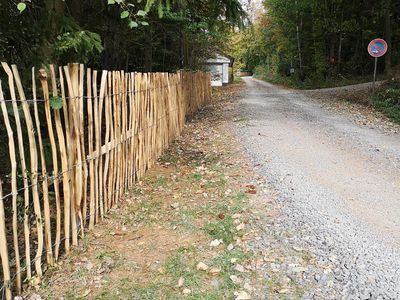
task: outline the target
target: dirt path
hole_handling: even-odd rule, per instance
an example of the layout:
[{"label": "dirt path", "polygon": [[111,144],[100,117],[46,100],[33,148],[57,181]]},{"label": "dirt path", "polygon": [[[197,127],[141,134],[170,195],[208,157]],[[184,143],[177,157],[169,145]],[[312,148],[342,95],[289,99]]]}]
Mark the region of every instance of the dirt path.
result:
[{"label": "dirt path", "polygon": [[233,120],[237,111],[238,93],[244,85],[234,85],[215,91],[214,104],[201,111],[186,125],[183,135],[171,145],[158,162],[132,190],[126,192],[125,196],[93,231],[89,232],[69,256],[62,258],[54,268],[49,269],[41,282],[33,282],[26,296],[29,300],[50,299],[132,299],[136,300],[175,299],[205,299],[209,300],[232,299],[242,300],[251,299],[264,299],[267,295],[265,278],[257,275],[264,264],[263,251],[255,251],[247,246],[258,234],[257,218],[266,211],[259,202],[253,168],[242,155],[242,149],[235,140]]},{"label": "dirt path", "polygon": [[277,199],[281,206],[279,215],[273,221],[273,231],[278,235],[288,234],[287,246],[301,247],[310,252],[313,260],[303,277],[317,284],[307,292],[306,296],[311,298],[382,299],[399,299],[400,293],[400,134],[386,134],[380,130],[354,124],[347,116],[328,111],[317,102],[298,92],[279,88],[267,83],[250,78],[245,78],[247,89],[241,102],[242,123],[237,134],[255,163],[259,165],[259,174],[267,176],[269,183],[279,195]]}]

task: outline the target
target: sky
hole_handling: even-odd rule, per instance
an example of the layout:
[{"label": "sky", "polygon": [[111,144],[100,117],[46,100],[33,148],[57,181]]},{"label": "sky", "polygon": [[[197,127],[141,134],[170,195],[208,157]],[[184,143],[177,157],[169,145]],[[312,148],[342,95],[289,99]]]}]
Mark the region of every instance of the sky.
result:
[{"label": "sky", "polygon": [[243,5],[244,8],[248,13],[251,20],[252,21],[254,21],[258,14],[263,10],[262,1],[263,0],[240,0]]}]

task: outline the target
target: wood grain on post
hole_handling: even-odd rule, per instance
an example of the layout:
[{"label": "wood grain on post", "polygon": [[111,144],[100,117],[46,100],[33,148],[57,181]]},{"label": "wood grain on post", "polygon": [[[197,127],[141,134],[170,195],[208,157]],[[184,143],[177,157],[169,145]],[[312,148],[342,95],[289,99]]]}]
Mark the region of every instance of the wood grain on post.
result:
[{"label": "wood grain on post", "polygon": [[64,67],[65,78],[67,83],[69,98],[69,119],[70,131],[69,164],[69,168],[71,171],[71,215],[71,221],[72,245],[78,245],[77,212],[80,204],[81,194],[80,185],[79,181],[82,179],[81,165],[79,165],[80,159],[79,131],[79,127],[77,106],[78,72],[78,68],[76,64],[71,64]]},{"label": "wood grain on post", "polygon": [[[54,135],[51,113],[47,75],[44,69],[39,69],[39,78],[41,83],[43,94],[43,98],[45,101],[45,112],[48,134],[50,141],[52,156],[55,194],[56,198],[56,239],[55,244],[59,249],[60,238],[61,218],[60,197],[59,193],[58,162],[57,148]],[[51,260],[50,266],[53,264],[52,247],[50,221],[50,209],[48,193],[48,176],[46,169],[46,164],[41,140],[39,116],[37,116],[38,132],[39,142],[42,161],[42,168],[44,167],[44,172],[42,169],[43,176],[43,193],[44,205],[46,241],[46,248],[50,248],[50,253],[46,254],[49,262]],[[35,116],[37,110],[35,107]]]},{"label": "wood grain on post", "polygon": [[[56,196],[56,235],[54,255],[56,261],[59,256],[59,251],[61,240],[61,228],[62,224],[61,217],[61,195],[59,187],[60,177],[62,179],[64,206],[64,233],[70,230],[66,230],[65,227],[68,226],[69,222],[66,223],[66,214],[65,216],[66,209],[66,205],[69,205],[70,193],[70,173],[68,169],[68,161],[66,143],[60,114],[60,110],[54,110],[54,121],[56,129],[61,162],[61,177],[58,174],[58,166],[57,171],[53,171],[57,176],[55,184]],[[55,69],[53,65],[50,65],[50,69],[52,88],[53,96],[58,97]],[[64,105],[66,105],[64,89],[63,88],[63,84],[61,84],[62,88],[61,91],[61,95],[63,103],[63,108],[65,111],[67,109]],[[60,81],[61,83],[62,78],[61,76]],[[69,221],[69,213],[68,215],[68,220]],[[68,213],[69,211],[69,206],[68,207]],[[66,238],[66,235],[63,237]],[[69,241],[69,235],[68,238]]]},{"label": "wood grain on post", "polygon": [[[6,300],[12,300],[11,283],[11,279],[10,266],[8,252],[8,248],[6,236],[5,214],[4,207],[4,203],[2,186],[2,182],[0,179],[0,254],[2,266],[3,276],[3,283],[5,290],[5,294]],[[3,95],[1,88],[1,83],[0,86],[0,95]],[[4,98],[0,99],[0,100],[4,100]],[[4,101],[1,102],[4,103]]]},{"label": "wood grain on post", "polygon": [[25,120],[28,136],[29,145],[30,161],[30,167],[32,191],[32,196],[34,207],[34,211],[36,219],[37,237],[37,250],[35,258],[35,269],[38,277],[42,277],[42,270],[41,261],[43,250],[43,223],[41,210],[39,193],[38,186],[38,180],[37,176],[38,172],[38,164],[37,149],[36,140],[34,132],[34,128],[30,111],[29,106],[26,100],[25,95],[19,75],[18,71],[15,65],[12,65],[12,70],[22,105]]},{"label": "wood grain on post", "polygon": [[[10,290],[11,283],[9,262],[7,241],[6,238],[6,230],[5,221],[4,202],[2,191],[2,183],[0,180],[0,253],[2,264],[3,273],[4,279],[4,283],[6,294],[6,299],[11,299],[11,288]],[[13,132],[10,123],[6,106],[4,99],[1,82],[0,83],[0,101],[3,115],[8,137],[8,141],[9,153],[11,165],[11,187],[13,208],[16,202],[17,192],[17,167],[14,137],[13,136]],[[30,255],[27,257],[30,258]]]},{"label": "wood grain on post", "polygon": [[[25,154],[21,123],[17,103],[14,86],[14,82],[12,72],[6,63],[2,63],[2,68],[7,72],[10,93],[17,131],[19,154],[21,168],[24,186],[24,208],[26,211],[29,207],[29,193],[27,171],[25,160]],[[21,281],[21,273],[19,249],[18,233],[17,208],[17,193],[13,194],[12,201],[13,215],[12,219],[13,229],[13,243],[15,260],[16,276],[16,289],[17,293],[20,293],[22,288]],[[29,253],[26,257],[26,262],[30,269],[31,263],[30,259],[30,239],[29,218],[28,214],[24,214],[24,232],[26,253]]]},{"label": "wood grain on post", "polygon": [[[93,152],[93,124],[92,85],[92,79],[95,83],[97,78],[97,74],[93,73],[93,79],[92,77],[92,73],[91,69],[87,69],[87,105],[88,127],[88,146],[89,168],[89,228],[93,229],[93,220],[92,214],[95,214],[94,210],[95,204],[95,182]],[[87,218],[87,211],[86,213],[87,208],[85,203],[83,214],[85,219]]]},{"label": "wood grain on post", "polygon": [[[89,155],[93,164],[93,195],[91,194],[89,210],[89,230],[92,230],[94,227],[95,218],[96,214],[96,199],[98,200],[99,195],[98,192],[98,158],[95,153],[95,148],[97,152],[98,143],[97,138],[99,129],[98,126],[99,121],[98,110],[98,103],[99,101],[97,91],[97,71],[93,71],[92,83],[93,99],[88,99],[88,111],[89,125],[89,129],[91,128],[92,139],[93,141],[91,146],[89,143],[89,153],[90,151]],[[94,125],[94,130],[92,129]]]},{"label": "wood grain on post", "polygon": [[80,229],[81,237],[84,238],[84,227],[86,220],[86,215],[87,207],[86,209],[87,201],[87,183],[88,171],[86,154],[85,143],[85,137],[84,114],[84,107],[85,103],[84,98],[84,78],[85,72],[84,65],[80,63],[79,70],[79,80],[78,99],[79,123],[79,138],[81,150],[80,155],[82,167],[81,169],[82,171],[81,178],[80,176],[82,186],[81,189],[81,199],[79,205],[78,213],[80,221]]},{"label": "wood grain on post", "polygon": [[107,91],[107,96],[105,99],[105,127],[106,125],[105,134],[105,138],[104,142],[105,150],[104,165],[104,169],[102,173],[103,183],[103,201],[105,209],[108,210],[110,207],[109,198],[109,194],[110,188],[108,185],[110,178],[108,178],[108,174],[110,162],[110,120],[111,110],[110,106],[111,104],[111,100],[113,96],[112,84],[113,76],[113,72],[109,72],[108,75],[107,82],[108,86]]},{"label": "wood grain on post", "polygon": [[103,113],[104,102],[107,101],[106,95],[107,87],[107,82],[108,74],[110,74],[106,71],[103,71],[101,82],[99,100],[99,117],[100,115],[99,122],[99,138],[100,146],[99,144],[100,149],[98,153],[99,157],[99,191],[100,195],[99,199],[100,211],[101,219],[103,219],[104,215],[107,210],[107,206],[105,204],[105,195],[103,192],[103,186],[104,186],[102,174],[103,174],[103,158],[101,138],[102,127]]},{"label": "wood grain on post", "polygon": [[[66,99],[63,70],[60,66],[59,66],[59,75],[61,94],[62,99],[63,103],[63,112],[65,128],[65,138],[59,134],[63,131],[59,112],[55,112],[56,122],[56,126],[60,148],[61,160],[62,164],[63,180],[63,188],[64,196],[63,200],[64,210],[64,214],[63,218],[64,224],[64,240],[65,250],[68,255],[70,250],[70,246],[71,208],[71,203],[73,195],[72,190],[71,174],[72,166],[71,168],[70,147],[71,141],[69,121],[69,105]],[[65,151],[63,154],[63,150]],[[53,78],[53,71],[52,76]]]},{"label": "wood grain on post", "polygon": [[52,246],[51,232],[50,215],[49,201],[48,188],[48,176],[45,157],[42,137],[41,130],[41,126],[37,102],[36,82],[35,77],[35,71],[32,67],[32,92],[34,103],[33,102],[34,110],[34,115],[39,146],[42,180],[42,190],[44,207],[45,219],[45,238],[46,248],[50,248],[50,255],[47,255],[47,262],[51,264],[52,263],[52,254],[51,256]]}]

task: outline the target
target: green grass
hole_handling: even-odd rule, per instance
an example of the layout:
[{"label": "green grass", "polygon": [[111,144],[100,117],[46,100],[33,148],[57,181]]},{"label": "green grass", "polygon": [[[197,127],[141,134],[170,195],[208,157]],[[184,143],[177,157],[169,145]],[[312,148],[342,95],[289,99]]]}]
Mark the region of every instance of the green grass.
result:
[{"label": "green grass", "polygon": [[177,283],[180,277],[184,278],[184,286],[193,289],[199,289],[201,286],[201,280],[199,272],[197,272],[196,268],[196,264],[194,260],[194,257],[197,251],[195,247],[185,248],[186,247],[181,247],[172,254],[168,259],[165,264],[165,268],[167,273],[171,278],[173,282]]},{"label": "green grass", "polygon": [[210,222],[204,226],[204,231],[208,234],[214,239],[216,239],[223,240],[225,244],[229,244],[233,242],[234,241],[235,233],[235,226],[233,222],[233,220],[231,216],[225,216],[225,219]]},{"label": "green grass", "polygon": [[202,178],[202,174],[198,172],[196,172],[190,175],[190,176],[192,180],[197,181],[201,180]]},{"label": "green grass", "polygon": [[94,299],[102,300],[115,299],[132,299],[137,300],[141,299],[146,300],[160,299],[161,294],[160,285],[157,283],[152,283],[148,285],[142,286],[133,282],[128,278],[123,278],[116,282],[114,280],[111,284],[107,284],[102,290],[101,294],[97,295]]},{"label": "green grass", "polygon": [[393,81],[387,83],[380,87],[378,91],[371,97],[375,108],[383,113],[396,123],[400,124],[400,81]]},{"label": "green grass", "polygon": [[241,83],[242,82],[242,78],[240,76],[236,76],[235,74],[233,82],[235,84]]},{"label": "green grass", "polygon": [[235,235],[240,235],[240,232],[236,232],[236,226],[232,217],[233,214],[240,213],[244,212],[245,201],[248,199],[246,194],[243,192],[238,192],[237,194],[229,197],[225,197],[223,201],[219,202],[213,211],[213,215],[216,215],[216,213],[222,213],[225,218],[212,221],[206,224],[203,229],[205,232],[215,239],[223,240],[227,244],[233,243]]},{"label": "green grass", "polygon": [[198,230],[198,229],[195,223],[195,219],[197,212],[195,209],[179,209],[176,213],[176,218],[174,218],[171,222],[171,226],[176,226],[180,231],[195,232]]}]

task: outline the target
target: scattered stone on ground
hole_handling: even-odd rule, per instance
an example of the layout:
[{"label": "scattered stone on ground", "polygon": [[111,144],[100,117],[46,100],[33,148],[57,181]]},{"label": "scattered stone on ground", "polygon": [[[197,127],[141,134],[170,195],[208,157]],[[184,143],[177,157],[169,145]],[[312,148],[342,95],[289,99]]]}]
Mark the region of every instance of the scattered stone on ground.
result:
[{"label": "scattered stone on ground", "polygon": [[175,299],[191,297],[205,299],[264,299],[269,285],[257,268],[262,260],[261,253],[254,253],[247,244],[255,238],[253,209],[250,205],[257,194],[251,191],[256,190],[256,185],[248,187],[254,176],[253,168],[243,156],[241,147],[235,139],[233,130],[236,116],[237,98],[244,85],[238,84],[214,91],[215,104],[198,113],[186,126],[182,137],[173,143],[147,175],[128,193],[92,231],[86,234],[79,247],[73,249],[71,255],[62,258],[54,268],[49,269],[36,291],[28,291],[25,296],[32,300],[39,295],[45,299]]},{"label": "scattered stone on ground", "polygon": [[371,84],[360,84],[356,85],[335,88],[305,91],[300,92],[311,97],[319,102],[324,107],[338,114],[345,114],[350,117],[356,124],[370,128],[377,128],[383,131],[387,134],[393,134],[400,133],[400,125],[393,122],[386,116],[382,113],[374,109],[370,102],[371,90]]}]

